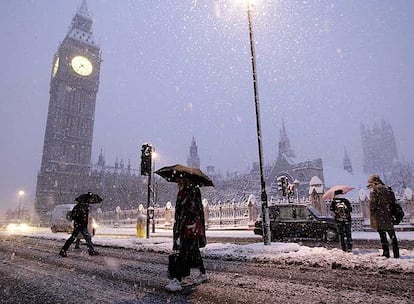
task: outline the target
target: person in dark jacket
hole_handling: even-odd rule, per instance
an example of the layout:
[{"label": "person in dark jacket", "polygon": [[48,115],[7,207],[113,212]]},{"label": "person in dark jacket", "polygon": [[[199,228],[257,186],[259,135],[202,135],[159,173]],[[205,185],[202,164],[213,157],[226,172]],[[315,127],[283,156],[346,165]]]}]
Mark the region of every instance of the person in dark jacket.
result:
[{"label": "person in dark jacket", "polygon": [[67,251],[72,243],[75,241],[79,234],[82,234],[86,242],[88,249],[89,255],[98,255],[99,253],[94,250],[94,246],[91,239],[91,235],[89,233],[88,229],[89,207],[89,203],[92,203],[93,199],[93,194],[89,192],[90,196],[90,200],[78,202],[72,210],[71,216],[74,223],[74,229],[71,236],[69,238],[65,243],[58,254],[62,257],[67,257]]},{"label": "person in dark jacket", "polygon": [[[94,221],[90,211],[89,210],[88,221],[88,231],[91,238],[92,238],[95,234],[93,225],[94,227],[93,221]],[[75,241],[75,249],[80,249],[80,245],[82,237],[82,233],[79,233]]]},{"label": "person in dark jacket", "polygon": [[352,222],[351,217],[352,207],[348,199],[344,198],[342,190],[336,190],[334,193],[334,198],[329,209],[334,212],[334,214],[337,225],[341,243],[342,250],[346,252],[352,252],[352,244],[353,244],[351,232],[352,230]]},{"label": "person in dark jacket", "polygon": [[[173,228],[173,250],[178,250],[184,268],[182,273],[189,273],[190,268],[198,267],[200,271],[200,275],[195,279],[194,283],[199,284],[208,280],[203,261],[201,256],[200,249],[206,246],[205,225],[204,211],[203,209],[200,190],[198,186],[194,185],[189,178],[184,177],[177,180],[179,191],[178,191],[175,209],[175,220]],[[188,236],[186,230],[189,223],[195,223],[196,218],[198,218],[201,225],[200,233],[196,236]],[[177,274],[165,288],[171,291],[177,291],[182,290],[181,276]]]},{"label": "person in dark jacket", "polygon": [[389,246],[386,233],[388,233],[392,243],[393,253],[394,258],[399,258],[399,251],[398,242],[392,221],[390,209],[390,195],[388,187],[383,183],[378,175],[371,175],[368,180],[368,184],[367,186],[370,190],[370,202],[369,206],[370,210],[370,223],[372,228],[378,231],[383,251],[382,255],[388,258],[390,257]]}]

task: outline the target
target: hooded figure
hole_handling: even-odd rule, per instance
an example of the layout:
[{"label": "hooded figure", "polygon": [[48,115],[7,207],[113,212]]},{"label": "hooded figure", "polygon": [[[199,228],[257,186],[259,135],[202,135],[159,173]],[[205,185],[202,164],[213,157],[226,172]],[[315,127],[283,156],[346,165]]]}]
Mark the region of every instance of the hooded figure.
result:
[{"label": "hooded figure", "polygon": [[368,180],[368,184],[367,186],[370,190],[370,202],[369,206],[370,210],[370,222],[373,229],[377,230],[380,236],[384,256],[388,258],[390,257],[388,240],[387,239],[386,232],[390,236],[392,243],[394,258],[399,258],[399,253],[398,242],[395,233],[390,210],[390,193],[388,187],[383,183],[378,175],[371,175]]}]

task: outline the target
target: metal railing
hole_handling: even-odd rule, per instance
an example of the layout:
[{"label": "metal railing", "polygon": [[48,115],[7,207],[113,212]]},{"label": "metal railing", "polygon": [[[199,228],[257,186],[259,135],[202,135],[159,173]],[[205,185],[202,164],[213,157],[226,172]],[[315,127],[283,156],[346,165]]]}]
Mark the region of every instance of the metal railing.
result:
[{"label": "metal railing", "polygon": [[[222,203],[220,201],[212,205],[205,201],[203,202],[207,228],[225,228],[252,229],[257,218],[260,214],[261,207],[252,199],[249,200],[241,202],[230,202]],[[103,212],[98,209],[96,216],[98,223],[105,226],[135,226],[140,209],[121,210],[118,206],[116,210]],[[353,230],[360,231],[365,229],[369,224],[369,215],[364,217],[363,208],[367,208],[366,203],[355,200],[350,200],[353,210],[351,215],[352,219]],[[169,205],[165,207],[154,208],[154,216],[152,221],[155,221],[155,227],[164,228],[171,228],[173,223],[175,208]],[[398,200],[403,208],[405,215],[403,222],[407,224],[410,222],[410,209],[406,200]],[[326,216],[332,216],[329,202],[323,202],[321,213]],[[287,203],[287,200],[271,200],[270,205]],[[306,199],[300,199],[299,202],[305,204],[311,204],[311,201]],[[147,214],[145,208],[143,214]]]}]

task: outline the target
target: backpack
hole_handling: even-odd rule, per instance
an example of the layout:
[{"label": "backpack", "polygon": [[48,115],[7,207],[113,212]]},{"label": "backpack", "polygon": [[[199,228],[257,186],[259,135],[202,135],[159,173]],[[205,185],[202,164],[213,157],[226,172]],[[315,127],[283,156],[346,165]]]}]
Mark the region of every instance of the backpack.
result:
[{"label": "backpack", "polygon": [[349,217],[349,214],[347,206],[345,202],[341,200],[336,203],[334,212],[335,214],[335,220],[343,222],[348,221]]},{"label": "backpack", "polygon": [[404,216],[404,212],[402,208],[397,202],[393,191],[390,186],[388,189],[389,193],[388,192],[389,200],[389,206],[391,214],[391,218],[393,225],[398,225],[403,220]]},{"label": "backpack", "polygon": [[68,211],[66,217],[67,219],[72,221],[75,220],[76,216],[77,218],[77,213],[74,209],[73,207],[73,209]]},{"label": "backpack", "polygon": [[82,206],[80,203],[76,204],[70,213],[70,219],[74,221],[79,223],[83,222],[87,222],[87,206]]}]

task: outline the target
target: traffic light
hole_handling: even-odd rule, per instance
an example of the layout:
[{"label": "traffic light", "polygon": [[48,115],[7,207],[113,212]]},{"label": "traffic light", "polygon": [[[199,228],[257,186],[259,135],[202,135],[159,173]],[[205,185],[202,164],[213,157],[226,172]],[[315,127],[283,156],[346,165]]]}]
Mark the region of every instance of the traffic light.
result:
[{"label": "traffic light", "polygon": [[152,170],[152,146],[150,143],[146,143],[142,145],[141,150],[141,175],[150,175]]},{"label": "traffic light", "polygon": [[277,178],[278,190],[283,193],[281,194],[284,196],[288,195],[287,194],[288,182],[288,178],[285,176],[281,176]]},{"label": "traffic light", "polygon": [[293,196],[294,192],[294,186],[295,188],[294,184],[289,184],[288,187],[288,196]]}]

